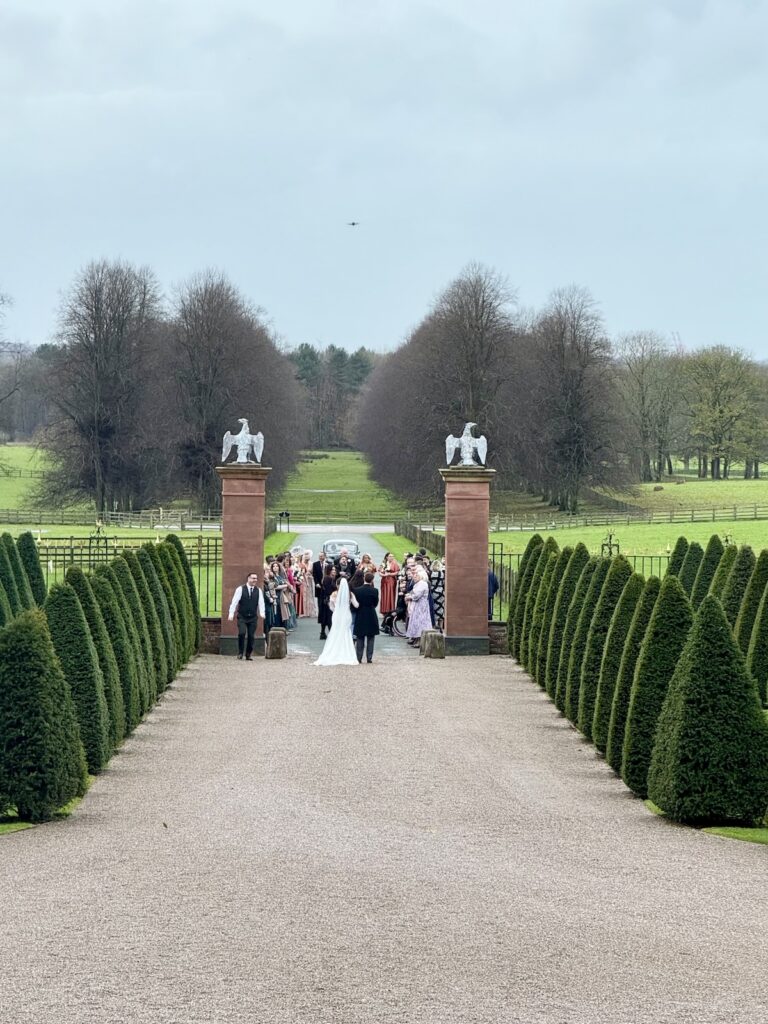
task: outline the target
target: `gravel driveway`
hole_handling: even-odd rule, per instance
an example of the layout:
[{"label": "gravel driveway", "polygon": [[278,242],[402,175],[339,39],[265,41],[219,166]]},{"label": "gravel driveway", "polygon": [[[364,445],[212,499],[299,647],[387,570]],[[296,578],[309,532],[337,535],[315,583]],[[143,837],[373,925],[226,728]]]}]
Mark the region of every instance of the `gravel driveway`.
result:
[{"label": "gravel driveway", "polygon": [[520,671],[504,658],[457,658],[439,662],[388,659],[354,668],[316,669],[304,658],[250,664],[208,656],[194,662],[130,739],[71,819],[0,838],[0,1022],[89,1022],[436,1022],[761,1022],[768,1020],[768,849],[717,839],[655,819],[630,794]]}]

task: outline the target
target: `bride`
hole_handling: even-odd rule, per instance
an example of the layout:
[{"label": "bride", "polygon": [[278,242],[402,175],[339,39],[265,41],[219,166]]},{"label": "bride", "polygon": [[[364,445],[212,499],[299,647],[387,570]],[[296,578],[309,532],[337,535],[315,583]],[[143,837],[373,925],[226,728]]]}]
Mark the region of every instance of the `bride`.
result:
[{"label": "bride", "polygon": [[[319,666],[352,665],[358,664],[355,648],[352,637],[352,622],[350,606],[350,593],[347,579],[342,577],[337,592],[332,596],[336,598],[331,627],[321,655],[314,664]],[[357,604],[353,594],[351,598],[352,603]]]}]

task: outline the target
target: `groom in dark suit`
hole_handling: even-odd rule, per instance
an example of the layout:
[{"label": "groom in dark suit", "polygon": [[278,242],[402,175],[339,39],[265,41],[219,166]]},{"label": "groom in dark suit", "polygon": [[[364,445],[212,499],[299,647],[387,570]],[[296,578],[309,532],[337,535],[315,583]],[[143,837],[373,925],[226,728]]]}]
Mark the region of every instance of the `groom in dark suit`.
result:
[{"label": "groom in dark suit", "polygon": [[355,589],[353,593],[358,605],[355,620],[356,653],[358,662],[362,664],[363,650],[365,645],[366,659],[368,663],[372,662],[375,638],[380,633],[378,615],[376,610],[379,602],[379,593],[373,584],[374,574],[369,572],[364,575],[364,585]]}]

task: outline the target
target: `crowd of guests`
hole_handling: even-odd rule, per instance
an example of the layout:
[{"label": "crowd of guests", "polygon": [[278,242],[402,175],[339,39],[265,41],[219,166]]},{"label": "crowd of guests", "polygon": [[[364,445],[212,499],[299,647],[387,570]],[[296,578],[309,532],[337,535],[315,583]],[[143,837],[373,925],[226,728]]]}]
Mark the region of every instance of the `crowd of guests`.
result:
[{"label": "crowd of guests", "polygon": [[375,564],[371,556],[364,553],[357,562],[349,555],[348,549],[342,549],[334,560],[321,551],[315,561],[309,549],[300,554],[288,552],[267,558],[264,567],[264,633],[278,625],[292,632],[300,618],[316,618],[320,628],[320,638],[325,640],[332,621],[336,595],[341,578],[347,578],[351,593],[365,584],[367,575],[378,577],[380,594],[378,611],[382,617],[384,631],[391,632],[389,625],[394,617],[406,622],[407,643],[417,646],[423,630],[443,627],[445,587],[445,568],[441,559],[430,560],[424,548],[415,553],[406,552],[400,564],[392,552],[387,552],[379,565]]}]

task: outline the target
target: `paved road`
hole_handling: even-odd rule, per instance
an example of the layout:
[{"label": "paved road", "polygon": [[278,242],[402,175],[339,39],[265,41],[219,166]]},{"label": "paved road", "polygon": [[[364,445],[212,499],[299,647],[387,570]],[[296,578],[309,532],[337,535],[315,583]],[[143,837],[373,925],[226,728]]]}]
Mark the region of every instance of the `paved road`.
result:
[{"label": "paved road", "polygon": [[329,670],[312,668],[307,658],[249,664],[208,656],[189,668],[102,775],[72,819],[1,838],[0,1021],[15,1024],[245,1022],[436,1022],[623,1022],[764,1022],[768,1016],[766,850],[681,829],[649,815],[518,670],[502,658],[403,661],[395,676],[387,663]]}]

